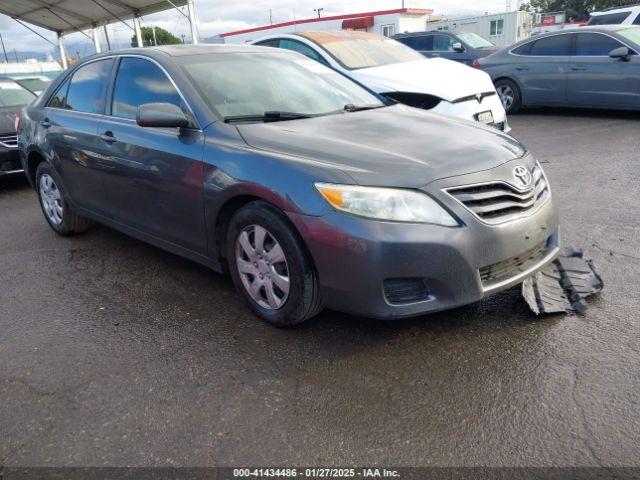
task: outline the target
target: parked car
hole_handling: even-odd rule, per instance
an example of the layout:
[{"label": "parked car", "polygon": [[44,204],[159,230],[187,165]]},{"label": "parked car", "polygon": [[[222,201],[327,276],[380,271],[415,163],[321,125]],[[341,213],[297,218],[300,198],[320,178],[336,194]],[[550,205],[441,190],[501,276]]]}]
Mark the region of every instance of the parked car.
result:
[{"label": "parked car", "polygon": [[313,316],[325,306],[367,316],[389,318],[414,315],[463,305],[517,284],[552,260],[558,253],[558,219],[547,180],[541,166],[517,140],[492,128],[397,104],[387,105],[372,93],[334,71],[293,52],[249,46],[178,46],[112,51],[80,61],[23,112],[19,140],[22,162],[38,196],[47,223],[60,235],[80,234],[96,221],[220,271],[229,270],[241,296],[256,315],[276,325],[293,325]]},{"label": "parked car", "polygon": [[510,131],[504,109],[489,76],[479,75],[467,66],[444,59],[427,59],[407,46],[386,37],[357,31],[320,31],[316,32],[300,32],[293,34],[273,34],[254,41],[253,44],[296,51],[355,80],[372,91],[403,104],[494,126],[503,131]]},{"label": "parked car", "polygon": [[42,75],[36,76],[30,76],[12,77],[16,82],[36,95],[40,95],[49,85],[53,79],[49,77]]},{"label": "parked car", "polygon": [[479,59],[496,52],[499,49],[494,44],[480,36],[472,32],[448,31],[429,31],[425,32],[416,32],[396,35],[394,39],[417,51],[428,58],[438,57],[456,61],[472,66]]},{"label": "parked car", "polygon": [[523,41],[479,61],[480,68],[489,73],[508,113],[515,113],[522,107],[545,106],[559,106],[640,110],[640,26],[600,26],[545,34]]},{"label": "parked car", "polygon": [[22,169],[17,145],[16,122],[20,109],[33,100],[36,97],[30,92],[11,79],[0,78],[0,178],[7,175],[22,174]]},{"label": "parked car", "polygon": [[623,24],[628,25],[640,25],[640,5],[636,4],[622,7],[613,7],[596,12],[591,13],[589,21],[587,25],[591,26]]}]

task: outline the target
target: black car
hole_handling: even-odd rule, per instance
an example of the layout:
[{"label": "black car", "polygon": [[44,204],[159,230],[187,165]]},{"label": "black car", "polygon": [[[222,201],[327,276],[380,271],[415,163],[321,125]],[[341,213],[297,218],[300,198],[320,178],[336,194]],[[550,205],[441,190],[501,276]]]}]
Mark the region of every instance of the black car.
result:
[{"label": "black car", "polygon": [[0,78],[0,177],[8,175],[21,173],[22,169],[17,144],[16,121],[22,108],[36,98],[36,96],[13,80],[4,78]]},{"label": "black car", "polygon": [[430,58],[439,57],[457,61],[470,65],[474,65],[474,62],[497,51],[498,47],[482,37],[474,33],[469,32],[449,31],[429,31],[425,32],[416,32],[396,35],[394,39],[418,51],[426,57]]}]

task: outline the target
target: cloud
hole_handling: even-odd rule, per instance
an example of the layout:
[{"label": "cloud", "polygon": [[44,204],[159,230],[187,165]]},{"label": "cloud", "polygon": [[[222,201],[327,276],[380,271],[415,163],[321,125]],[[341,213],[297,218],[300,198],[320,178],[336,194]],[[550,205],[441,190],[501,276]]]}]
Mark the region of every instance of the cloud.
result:
[{"label": "cloud", "polygon": [[[270,11],[274,23],[314,17],[314,7],[323,6],[323,16],[399,8],[402,0],[324,0],[320,2],[316,0],[194,0],[200,36],[204,38],[231,31],[265,25],[269,23]],[[423,8],[432,8],[437,16],[458,17],[504,10],[505,0],[405,0],[406,7]],[[51,52],[54,48],[42,39],[8,17],[0,14],[0,29],[8,50]],[[142,19],[144,25],[156,25],[166,29],[177,36],[183,35],[190,39],[189,21],[173,9],[147,16]],[[78,32],[65,37],[65,44],[69,55],[93,53],[93,47],[89,40]],[[128,46],[133,32],[119,21],[109,26],[109,34],[113,47],[121,47]],[[57,38],[54,33],[37,27],[32,28],[55,43]],[[102,44],[106,44],[101,32]]]}]

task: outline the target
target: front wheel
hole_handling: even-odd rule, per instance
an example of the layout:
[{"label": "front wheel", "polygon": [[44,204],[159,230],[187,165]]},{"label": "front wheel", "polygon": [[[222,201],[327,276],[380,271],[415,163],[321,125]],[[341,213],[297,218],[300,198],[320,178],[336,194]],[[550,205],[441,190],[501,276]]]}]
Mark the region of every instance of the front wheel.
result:
[{"label": "front wheel", "polygon": [[236,212],[231,220],[227,234],[227,257],[232,277],[236,287],[251,310],[262,319],[278,327],[294,326],[318,314],[322,308],[320,299],[318,276],[314,265],[302,241],[292,226],[278,209],[264,202],[251,202]]},{"label": "front wheel", "polygon": [[522,100],[519,87],[512,80],[506,79],[499,79],[495,84],[496,90],[503,104],[505,110],[507,114],[515,114],[522,108]]}]

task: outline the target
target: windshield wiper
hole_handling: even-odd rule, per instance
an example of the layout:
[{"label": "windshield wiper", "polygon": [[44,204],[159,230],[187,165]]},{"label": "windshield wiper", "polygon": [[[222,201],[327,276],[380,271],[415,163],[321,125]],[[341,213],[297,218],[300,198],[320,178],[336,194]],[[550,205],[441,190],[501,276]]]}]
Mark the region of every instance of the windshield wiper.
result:
[{"label": "windshield wiper", "polygon": [[386,105],[376,104],[363,104],[359,105],[355,104],[348,104],[344,106],[344,110],[348,112],[353,112],[367,110],[375,109],[384,107]]},{"label": "windshield wiper", "polygon": [[311,115],[301,113],[280,111],[267,111],[260,115],[247,115],[229,116],[224,119],[225,123],[259,121],[270,122],[299,119],[310,118]]}]

